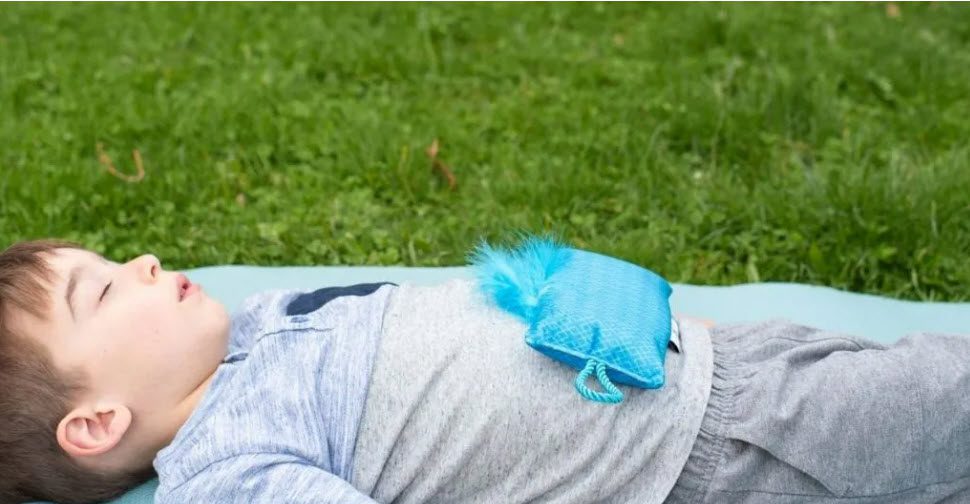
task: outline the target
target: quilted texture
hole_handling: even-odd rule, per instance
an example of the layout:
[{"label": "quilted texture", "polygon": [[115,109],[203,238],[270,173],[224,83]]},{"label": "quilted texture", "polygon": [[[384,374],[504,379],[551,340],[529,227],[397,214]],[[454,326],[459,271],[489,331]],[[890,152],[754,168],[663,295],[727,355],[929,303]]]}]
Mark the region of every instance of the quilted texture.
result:
[{"label": "quilted texture", "polygon": [[[489,300],[524,320],[529,326],[524,340],[528,345],[546,355],[579,370],[591,371],[595,365],[602,385],[609,390],[613,390],[602,376],[603,371],[612,382],[654,389],[664,384],[664,362],[671,329],[670,297],[672,290],[668,282],[650,270],[619,259],[591,252],[564,247],[547,238],[529,237],[515,250],[501,252],[482,242],[471,256],[480,288]],[[604,400],[602,396],[586,393],[580,378],[576,387],[586,398]]]}]

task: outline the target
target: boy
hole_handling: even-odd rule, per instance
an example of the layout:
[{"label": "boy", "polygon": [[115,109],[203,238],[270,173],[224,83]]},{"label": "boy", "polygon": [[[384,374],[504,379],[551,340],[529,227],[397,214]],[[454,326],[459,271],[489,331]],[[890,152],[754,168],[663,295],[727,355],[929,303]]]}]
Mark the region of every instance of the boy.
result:
[{"label": "boy", "polygon": [[303,503],[443,502],[832,503],[970,502],[970,338],[918,332],[891,346],[777,320],[711,327],[679,316],[665,362],[666,384],[658,390],[626,388],[624,403],[610,405],[583,400],[571,387],[575,371],[528,348],[522,340],[525,327],[515,317],[485,304],[470,281],[456,280],[429,287],[384,283],[326,288],[311,292],[272,290],[249,297],[230,319],[223,306],[179,273],[165,271],[151,254],[118,265],[66,241],[43,240],[15,244],[0,255],[0,480],[0,504],[38,498],[67,503],[103,500],[159,473],[158,503],[286,502]]}]

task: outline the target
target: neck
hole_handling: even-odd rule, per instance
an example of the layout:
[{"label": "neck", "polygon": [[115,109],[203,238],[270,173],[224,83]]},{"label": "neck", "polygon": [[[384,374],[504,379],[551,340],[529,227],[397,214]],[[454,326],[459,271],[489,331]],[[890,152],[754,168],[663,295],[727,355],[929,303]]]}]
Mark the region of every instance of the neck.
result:
[{"label": "neck", "polygon": [[198,406],[202,398],[209,387],[215,375],[215,370],[204,380],[182,401],[173,409],[171,416],[166,423],[168,428],[164,429],[160,434],[159,440],[161,445],[156,451],[160,450],[171,443],[178,431],[185,423]]},{"label": "neck", "polygon": [[134,457],[135,463],[139,465],[146,464],[151,464],[158,452],[170,444],[179,430],[186,422],[197,407],[205,393],[208,389],[215,375],[215,370],[208,376],[184,399],[168,412],[161,414],[149,414],[142,424],[145,438],[141,446],[134,449],[137,453]]}]

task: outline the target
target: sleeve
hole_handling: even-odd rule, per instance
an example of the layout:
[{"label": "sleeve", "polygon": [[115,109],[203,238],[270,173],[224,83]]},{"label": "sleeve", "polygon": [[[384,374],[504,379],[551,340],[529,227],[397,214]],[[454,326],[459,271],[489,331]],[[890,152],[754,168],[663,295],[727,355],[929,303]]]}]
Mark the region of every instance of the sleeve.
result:
[{"label": "sleeve", "polygon": [[378,504],[375,500],[360,492],[346,481],[333,474],[290,455],[260,453],[235,456],[215,463],[176,487],[169,489],[163,482],[155,495],[155,504],[183,504],[189,502],[203,502],[215,504],[244,502],[258,504],[263,503],[310,504]]}]

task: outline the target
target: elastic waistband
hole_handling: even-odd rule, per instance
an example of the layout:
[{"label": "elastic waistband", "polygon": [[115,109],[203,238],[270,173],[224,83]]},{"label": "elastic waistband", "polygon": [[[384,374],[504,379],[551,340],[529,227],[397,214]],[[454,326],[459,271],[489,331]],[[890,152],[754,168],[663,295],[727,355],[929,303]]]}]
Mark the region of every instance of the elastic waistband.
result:
[{"label": "elastic waistband", "polygon": [[698,435],[684,468],[666,502],[671,504],[692,503],[702,503],[718,464],[723,455],[725,440],[724,435],[728,428],[735,420],[735,398],[743,385],[746,377],[751,374],[750,368],[742,361],[738,359],[738,354],[752,341],[741,336],[748,331],[731,331],[728,326],[716,326],[710,329],[713,354],[713,370],[710,396]]}]

